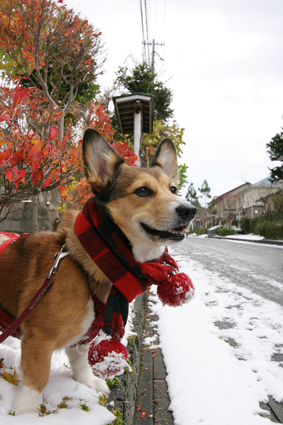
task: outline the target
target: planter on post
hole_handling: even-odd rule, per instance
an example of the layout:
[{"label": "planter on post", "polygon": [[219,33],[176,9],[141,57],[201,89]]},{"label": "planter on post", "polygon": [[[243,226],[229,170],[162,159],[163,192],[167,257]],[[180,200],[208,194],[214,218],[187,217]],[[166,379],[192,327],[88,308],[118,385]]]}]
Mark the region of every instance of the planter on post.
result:
[{"label": "planter on post", "polygon": [[[117,115],[120,128],[122,134],[134,134],[134,153],[141,159],[142,153],[142,145],[143,133],[152,133],[152,128],[153,116],[152,97],[151,95],[139,93],[131,94],[113,97],[114,104]],[[139,166],[141,161],[139,160]]]}]

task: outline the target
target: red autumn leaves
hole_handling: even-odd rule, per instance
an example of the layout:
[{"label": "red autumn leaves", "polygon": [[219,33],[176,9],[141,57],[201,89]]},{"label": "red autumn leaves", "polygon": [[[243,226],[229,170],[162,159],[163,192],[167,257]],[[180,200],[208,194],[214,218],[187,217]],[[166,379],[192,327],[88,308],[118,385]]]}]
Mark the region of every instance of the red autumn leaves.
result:
[{"label": "red autumn leaves", "polygon": [[[0,109],[0,175],[4,176],[9,185],[9,194],[23,190],[26,195],[31,195],[42,190],[50,190],[58,185],[61,196],[66,197],[67,193],[68,176],[77,170],[78,166],[76,162],[79,155],[76,146],[72,145],[66,136],[61,142],[58,136],[58,127],[54,124],[46,135],[40,134],[38,128],[34,130],[28,129],[27,122],[37,118],[37,111],[33,108],[36,97],[29,97],[35,88],[23,88],[20,84],[14,89],[5,90],[7,102]],[[46,107],[45,114],[50,113]]]},{"label": "red autumn leaves", "polygon": [[[50,190],[58,186],[61,197],[79,206],[90,196],[88,185],[83,177],[83,167],[81,157],[81,141],[75,142],[69,133],[62,141],[59,137],[57,124],[52,125],[45,136],[37,130],[25,130],[25,121],[40,120],[36,107],[37,100],[35,88],[24,88],[19,84],[15,89],[6,91],[7,95],[7,103],[0,108],[0,175],[4,176],[9,185],[9,193],[12,194],[16,192],[20,195],[21,189],[26,198],[37,192]],[[95,104],[89,114],[88,125],[96,129],[110,142],[112,146],[125,160],[128,165],[134,165],[137,158],[135,154],[128,146],[126,142],[119,142],[111,143],[114,133],[108,113],[102,105]],[[74,181],[77,182],[75,191],[68,193],[68,185],[71,181],[74,186]],[[52,119],[56,122],[61,117],[59,112],[57,117]],[[51,114],[47,107],[44,115]]]}]

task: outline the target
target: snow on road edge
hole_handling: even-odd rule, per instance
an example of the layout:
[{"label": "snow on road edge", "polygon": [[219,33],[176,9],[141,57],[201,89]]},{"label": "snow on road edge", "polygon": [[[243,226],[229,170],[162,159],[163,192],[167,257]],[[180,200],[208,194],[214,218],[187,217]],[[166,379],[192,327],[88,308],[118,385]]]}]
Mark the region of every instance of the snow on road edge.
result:
[{"label": "snow on road edge", "polygon": [[[266,414],[259,406],[259,402],[267,400],[269,394],[280,402],[283,396],[283,368],[271,359],[276,347],[282,346],[283,336],[283,308],[274,303],[264,299],[247,289],[238,287],[228,279],[221,279],[218,274],[204,269],[200,262],[193,260],[182,254],[173,254],[181,269],[191,277],[196,289],[196,296],[189,304],[178,308],[163,307],[154,293],[151,299],[152,303],[151,308],[159,315],[158,328],[160,342],[168,375],[167,379],[175,425],[195,425],[200,423],[204,425],[258,425],[271,423],[269,419],[259,416]],[[213,324],[218,322],[228,325],[221,329]],[[228,340],[234,342],[234,347],[228,344]]]}]

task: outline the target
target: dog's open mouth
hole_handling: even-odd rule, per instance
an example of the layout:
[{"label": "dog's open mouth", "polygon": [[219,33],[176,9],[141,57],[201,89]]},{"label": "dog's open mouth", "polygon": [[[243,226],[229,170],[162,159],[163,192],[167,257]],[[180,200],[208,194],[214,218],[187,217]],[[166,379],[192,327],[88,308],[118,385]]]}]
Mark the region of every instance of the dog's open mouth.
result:
[{"label": "dog's open mouth", "polygon": [[184,226],[180,226],[171,230],[165,231],[161,231],[145,224],[146,223],[141,223],[141,225],[145,232],[152,237],[167,240],[171,240],[180,241],[184,239],[185,231],[185,230]]}]

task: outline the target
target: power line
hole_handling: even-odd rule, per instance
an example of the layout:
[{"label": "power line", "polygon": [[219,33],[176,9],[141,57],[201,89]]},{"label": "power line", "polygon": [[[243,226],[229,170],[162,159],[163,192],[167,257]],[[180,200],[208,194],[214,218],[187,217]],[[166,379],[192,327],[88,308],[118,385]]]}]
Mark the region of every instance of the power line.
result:
[{"label": "power line", "polygon": [[[146,64],[151,67],[153,74],[155,71],[155,58],[156,54],[163,62],[165,60],[156,52],[155,47],[158,46],[164,46],[165,43],[157,43],[153,38],[153,41],[149,42],[149,32],[148,17],[148,13],[147,0],[141,1],[143,0],[140,0],[140,11],[142,28],[143,44],[143,54]],[[150,55],[150,48],[152,45],[152,51]]]},{"label": "power line", "polygon": [[143,14],[142,5],[142,0],[140,0],[140,4],[141,20],[142,30],[143,42],[143,46],[144,46],[143,51],[143,55],[146,59],[145,45],[145,41],[144,24]]},{"label": "power line", "polygon": [[[147,0],[144,0],[145,13],[146,29],[146,38],[147,44],[149,40],[148,31],[148,21],[147,6]],[[148,48],[148,62],[150,57],[149,47]]]}]

